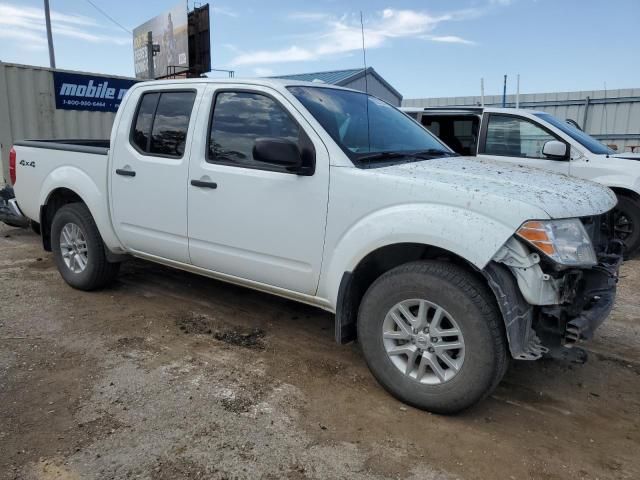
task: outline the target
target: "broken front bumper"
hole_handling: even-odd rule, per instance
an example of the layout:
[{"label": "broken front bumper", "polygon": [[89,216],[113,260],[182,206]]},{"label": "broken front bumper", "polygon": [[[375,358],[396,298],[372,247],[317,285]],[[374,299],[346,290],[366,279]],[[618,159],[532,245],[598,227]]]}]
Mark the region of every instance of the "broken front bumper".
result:
[{"label": "broken front bumper", "polygon": [[542,339],[550,341],[549,334],[555,339],[561,338],[561,346],[570,347],[580,340],[588,340],[592,338],[595,331],[607,318],[614,306],[618,279],[618,273],[623,257],[623,245],[617,241],[612,241],[604,253],[598,255],[598,265],[590,269],[570,271],[565,274],[565,283],[563,293],[564,301],[562,305],[541,307],[541,320],[537,329]]},{"label": "broken front bumper", "polygon": [[598,264],[590,268],[567,269],[549,274],[543,272],[538,263],[538,256],[519,255],[514,244],[508,253],[490,263],[483,272],[496,296],[504,321],[511,354],[514,358],[524,360],[535,360],[546,354],[555,357],[567,357],[569,349],[581,340],[588,340],[609,315],[615,302],[619,268],[622,262],[622,243],[613,240],[598,255]]}]

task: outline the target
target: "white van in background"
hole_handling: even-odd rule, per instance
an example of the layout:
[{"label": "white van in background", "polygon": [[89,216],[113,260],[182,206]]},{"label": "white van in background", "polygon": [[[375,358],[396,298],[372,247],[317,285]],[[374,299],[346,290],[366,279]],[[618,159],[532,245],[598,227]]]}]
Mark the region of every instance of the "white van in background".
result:
[{"label": "white van in background", "polygon": [[576,127],[545,112],[510,108],[468,107],[446,107],[418,108],[412,107],[401,109],[427,128],[460,155],[473,156],[538,168],[594,181],[610,187],[618,196],[618,204],[615,211],[615,226],[616,236],[625,242],[628,255],[640,251],[640,154],[628,153],[617,154],[608,147]]}]

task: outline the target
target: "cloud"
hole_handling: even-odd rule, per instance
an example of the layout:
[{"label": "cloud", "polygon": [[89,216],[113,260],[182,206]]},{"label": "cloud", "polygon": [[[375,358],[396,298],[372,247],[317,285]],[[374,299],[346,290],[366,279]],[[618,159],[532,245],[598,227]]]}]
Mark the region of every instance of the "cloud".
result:
[{"label": "cloud", "polygon": [[297,47],[296,45],[288,48],[280,50],[268,50],[256,51],[239,55],[233,60],[232,64],[235,66],[244,65],[265,64],[278,63],[284,61],[299,61],[310,60],[314,58],[314,54],[312,51]]},{"label": "cloud", "polygon": [[[19,42],[21,47],[31,49],[40,49],[46,47],[46,30],[43,10],[38,8],[0,2],[0,37]],[[131,45],[131,39],[117,35],[97,33],[96,29],[102,26],[94,19],[86,16],[66,14],[52,10],[51,17],[53,35],[83,40],[94,43],[102,43],[120,45]]]},{"label": "cloud", "polygon": [[213,14],[216,14],[236,18],[234,17],[238,17],[238,14],[233,10],[227,7],[219,6],[213,6],[212,9]]},{"label": "cloud", "polygon": [[440,43],[448,43],[468,45],[476,45],[476,42],[469,40],[463,38],[458,36],[452,35],[444,35],[440,36],[432,35],[428,35],[421,38]]},{"label": "cloud", "polygon": [[[323,28],[319,31],[307,33],[297,38],[297,45],[273,50],[261,50],[239,53],[230,63],[232,67],[315,60],[322,57],[353,52],[362,49],[362,34],[359,15],[345,15],[339,18],[313,12],[308,13],[296,12],[288,16],[289,20],[310,21],[318,21]],[[464,45],[474,45],[473,41],[452,35],[435,35],[431,33],[442,23],[466,20],[482,15],[497,2],[507,4],[510,0],[488,0],[492,3],[479,7],[453,11],[437,15],[424,11],[388,8],[375,14],[374,18],[366,22],[364,27],[365,47],[369,49],[381,47],[390,40],[401,38],[421,38],[441,43],[452,43]]]}]

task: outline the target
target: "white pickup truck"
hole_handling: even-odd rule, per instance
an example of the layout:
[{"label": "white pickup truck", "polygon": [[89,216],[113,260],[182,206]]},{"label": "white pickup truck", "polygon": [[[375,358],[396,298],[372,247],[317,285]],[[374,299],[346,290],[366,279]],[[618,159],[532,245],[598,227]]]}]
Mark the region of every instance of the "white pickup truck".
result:
[{"label": "white pickup truck", "polygon": [[618,203],[613,215],[615,235],[625,243],[627,254],[631,255],[640,252],[640,155],[632,153],[616,153],[611,149],[575,126],[546,112],[522,109],[485,107],[434,107],[424,108],[408,107],[401,109],[426,127],[460,155],[467,155],[514,164],[530,166],[597,182],[609,187],[615,192],[618,198]]},{"label": "white pickup truck", "polygon": [[120,262],[129,255],[301,301],[336,313],[335,338],[342,343],[358,339],[372,373],[387,390],[406,403],[436,412],[453,413],[470,406],[489,394],[505,373],[509,358],[535,360],[546,354],[556,356],[577,351],[576,342],[589,338],[609,313],[614,303],[621,244],[607,238],[603,215],[615,207],[616,197],[607,187],[538,170],[458,157],[424,128],[387,103],[364,93],[317,84],[271,80],[197,80],[138,83],[129,90],[116,116],[110,141],[23,141],[16,143],[9,158],[18,208],[39,225],[45,250],[51,250],[62,277],[73,287],[87,290],[103,287],[115,278]]}]

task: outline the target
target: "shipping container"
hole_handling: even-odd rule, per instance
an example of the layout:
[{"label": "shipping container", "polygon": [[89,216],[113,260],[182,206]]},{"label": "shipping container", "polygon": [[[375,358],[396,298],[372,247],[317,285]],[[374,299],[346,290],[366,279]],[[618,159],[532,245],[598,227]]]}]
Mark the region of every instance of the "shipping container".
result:
[{"label": "shipping container", "polygon": [[54,87],[54,72],[88,75],[107,80],[119,79],[128,80],[136,80],[131,78],[47,68],[0,62],[0,180],[8,181],[8,162],[9,150],[15,141],[29,139],[76,138],[101,139],[109,138],[116,112],[57,109]]}]

